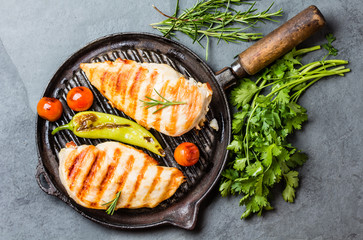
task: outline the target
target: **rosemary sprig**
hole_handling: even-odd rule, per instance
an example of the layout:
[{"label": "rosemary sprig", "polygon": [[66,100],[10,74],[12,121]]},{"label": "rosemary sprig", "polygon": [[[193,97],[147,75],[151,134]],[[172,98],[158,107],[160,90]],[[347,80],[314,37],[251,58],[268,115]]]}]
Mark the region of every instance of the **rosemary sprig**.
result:
[{"label": "rosemary sprig", "polygon": [[186,104],[186,102],[170,101],[165,98],[166,97],[161,96],[161,95],[155,88],[154,91],[159,95],[157,96],[161,97],[164,101],[157,100],[152,98],[148,96],[144,97],[146,98],[150,100],[150,101],[139,100],[141,101],[145,104],[144,105],[147,109],[155,106],[162,105],[164,105],[153,112],[154,113],[155,113],[169,106],[182,104]]},{"label": "rosemary sprig", "polygon": [[[167,15],[154,6],[153,6],[159,13],[168,18],[160,22],[151,24],[152,27],[157,29],[166,37],[175,37],[177,31],[187,35],[195,42],[204,47],[201,41],[205,37],[207,41],[206,48],[206,59],[208,59],[208,46],[210,37],[218,39],[218,44],[220,40],[227,42],[234,42],[256,40],[262,38],[262,33],[246,32],[246,30],[254,26],[257,22],[274,21],[273,17],[281,16],[283,12],[281,9],[272,13],[269,12],[273,4],[270,5],[265,11],[259,12],[254,8],[255,4],[244,0],[202,0],[197,2],[194,6],[186,10],[178,16],[179,6],[179,2],[178,0],[175,12],[171,17]],[[230,7],[233,5],[238,6],[243,4],[248,4],[251,6],[245,11],[237,11]],[[231,26],[235,23],[244,25],[243,27],[237,26]]]},{"label": "rosemary sprig", "polygon": [[113,215],[114,212],[118,201],[121,193],[121,191],[119,191],[116,195],[114,199],[110,201],[103,204],[101,205],[103,206],[108,205],[108,207],[106,211],[107,214],[112,215]]}]

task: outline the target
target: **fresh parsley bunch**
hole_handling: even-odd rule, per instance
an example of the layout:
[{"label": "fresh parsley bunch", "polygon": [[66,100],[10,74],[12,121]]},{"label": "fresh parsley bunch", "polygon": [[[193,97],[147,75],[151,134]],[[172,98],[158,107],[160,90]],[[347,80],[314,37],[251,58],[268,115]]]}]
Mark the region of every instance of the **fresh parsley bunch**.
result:
[{"label": "fresh parsley bunch", "polygon": [[349,62],[342,60],[325,60],[313,62],[303,65],[300,61],[303,54],[320,49],[320,45],[309,48],[298,50],[294,49],[265,70],[255,82],[246,78],[241,81],[239,85],[231,91],[230,103],[236,107],[238,111],[233,115],[232,126],[233,139],[228,148],[233,156],[222,174],[221,184],[219,189],[222,196],[233,195],[243,195],[239,203],[246,207],[241,217],[246,219],[252,212],[261,215],[263,210],[268,210],[272,209],[269,199],[270,191],[277,183],[284,182],[285,187],[282,193],[283,199],[288,202],[293,202],[295,198],[295,191],[299,184],[298,173],[295,169],[307,161],[307,156],[290,144],[287,139],[288,135],[301,128],[303,122],[307,120],[307,114],[305,109],[296,102],[305,90],[323,77],[335,75],[342,75],[351,70],[343,66]]}]

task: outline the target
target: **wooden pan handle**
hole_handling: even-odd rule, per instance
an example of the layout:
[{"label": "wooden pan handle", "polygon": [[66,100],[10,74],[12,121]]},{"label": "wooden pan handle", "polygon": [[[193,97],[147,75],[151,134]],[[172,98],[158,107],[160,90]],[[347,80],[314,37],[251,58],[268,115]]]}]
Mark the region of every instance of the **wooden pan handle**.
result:
[{"label": "wooden pan handle", "polygon": [[253,75],[258,72],[289,51],[325,25],[325,19],[316,6],[310,6],[285,23],[257,42],[239,55],[237,61],[232,65],[232,69],[237,76],[241,77],[247,75]]}]

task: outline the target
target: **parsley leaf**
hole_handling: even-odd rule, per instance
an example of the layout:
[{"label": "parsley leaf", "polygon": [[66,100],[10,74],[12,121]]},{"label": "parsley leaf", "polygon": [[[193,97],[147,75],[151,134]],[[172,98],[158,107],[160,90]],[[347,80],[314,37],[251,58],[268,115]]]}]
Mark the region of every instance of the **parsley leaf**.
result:
[{"label": "parsley leaf", "polygon": [[228,195],[228,193],[230,190],[232,182],[232,180],[230,180],[222,182],[219,188],[219,192],[220,191],[222,196],[224,197]]},{"label": "parsley leaf", "polygon": [[295,190],[291,185],[287,185],[284,190],[282,194],[283,195],[283,199],[288,202],[293,202],[295,197]]},{"label": "parsley leaf", "polygon": [[241,150],[242,150],[243,145],[242,140],[242,136],[236,135],[233,136],[234,140],[227,146],[227,150],[231,150],[237,153],[238,152]]},{"label": "parsley leaf", "polygon": [[332,46],[332,42],[333,42],[337,39],[332,35],[334,34],[330,33],[326,35],[326,40],[327,38],[328,43],[322,45],[323,48],[329,51],[327,55],[324,58],[324,59],[328,56],[330,55],[337,56],[338,52],[338,50]]},{"label": "parsley leaf", "polygon": [[238,158],[237,160],[236,158],[235,164],[234,162],[233,168],[239,171],[243,171],[246,166],[247,160],[247,158]]},{"label": "parsley leaf", "polygon": [[239,85],[240,86],[231,91],[231,103],[238,108],[239,108],[245,105],[251,100],[255,93],[259,90],[256,84],[252,81],[248,79],[243,79]]},{"label": "parsley leaf", "polygon": [[246,167],[246,171],[248,175],[254,177],[258,175],[264,171],[262,170],[264,170],[262,165],[261,162],[257,161],[253,164],[249,165]]}]

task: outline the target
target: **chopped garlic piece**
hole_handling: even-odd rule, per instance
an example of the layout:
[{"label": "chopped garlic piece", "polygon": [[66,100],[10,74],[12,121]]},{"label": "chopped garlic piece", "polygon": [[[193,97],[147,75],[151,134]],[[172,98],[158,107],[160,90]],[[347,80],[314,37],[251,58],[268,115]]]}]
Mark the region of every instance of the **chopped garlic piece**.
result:
[{"label": "chopped garlic piece", "polygon": [[209,126],[217,131],[219,130],[219,128],[217,120],[215,118],[211,120],[209,125],[211,125]]}]

